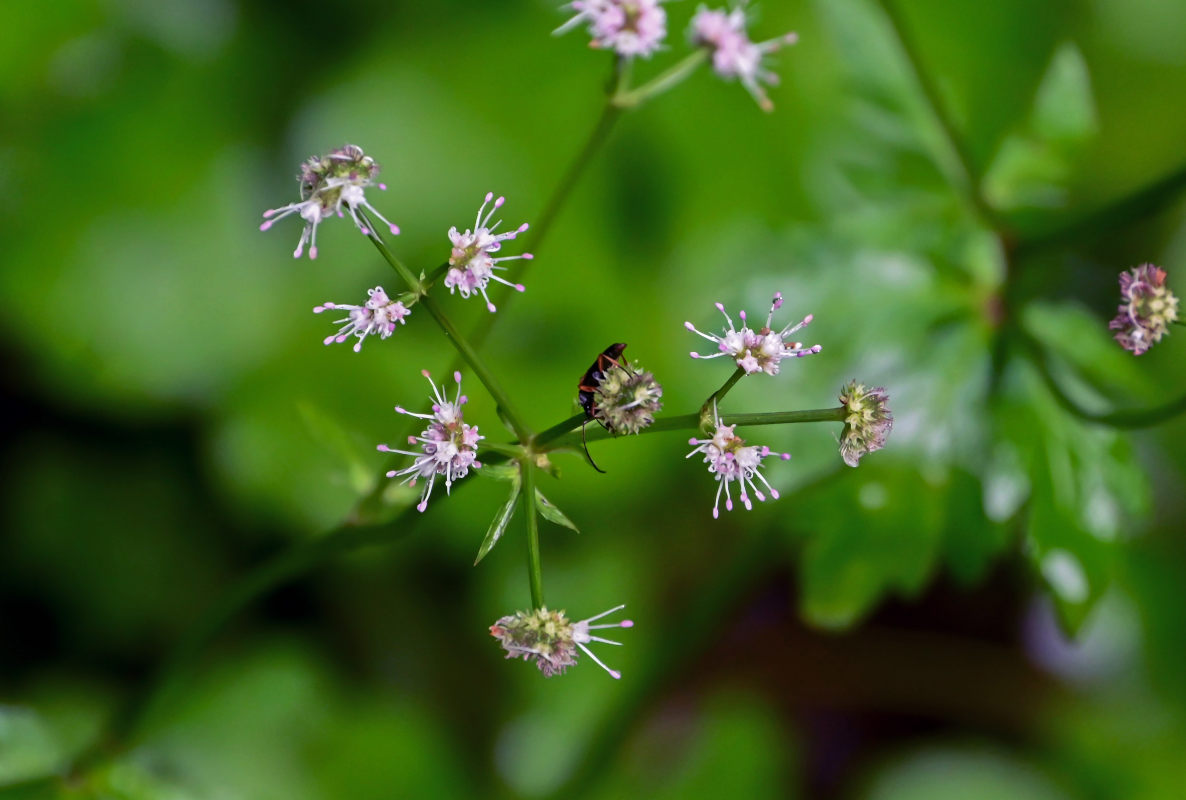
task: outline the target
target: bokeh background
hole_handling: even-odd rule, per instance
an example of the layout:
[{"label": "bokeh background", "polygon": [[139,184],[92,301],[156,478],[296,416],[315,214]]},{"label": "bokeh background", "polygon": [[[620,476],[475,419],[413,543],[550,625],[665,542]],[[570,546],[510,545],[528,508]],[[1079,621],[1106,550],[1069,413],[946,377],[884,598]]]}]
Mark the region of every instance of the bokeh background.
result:
[{"label": "bokeh background", "polygon": [[[783,499],[711,519],[712,484],[677,432],[591,445],[605,476],[566,454],[542,487],[582,531],[544,526],[544,580],[548,601],[580,619],[622,602],[637,624],[605,658],[625,674],[617,683],[589,662],[551,681],[502,655],[486,628],[528,601],[521,515],[477,569],[470,563],[507,487],[474,477],[415,520],[398,514],[415,492],[386,492],[364,547],[319,550],[387,467],[373,446],[403,430],[392,406],[426,401],[421,369],[445,370],[452,352],[423,313],[388,341],[323,348],[329,321],[309,311],[323,301],[358,302],[365,287],[398,280],[347,223],[325,224],[318,261],[291,259],[298,223],[257,231],[261,210],[294,200],[299,161],[350,141],[377,158],[390,189],[374,202],[404,229],[392,246],[418,269],[442,262],[450,225],[467,225],[485,191],[507,194],[506,221],[533,221],[597,117],[612,57],[588,49],[585,33],[549,34],[567,15],[543,0],[321,3],[248,0],[14,0],[0,29],[0,271],[6,409],[0,513],[0,797],[221,798],[590,797],[1008,798],[1012,800],[1186,797],[1186,547],[1182,528],[1185,425],[1180,419],[1134,433],[1081,422],[1057,404],[1021,337],[1039,340],[1064,391],[1089,410],[1156,406],[1186,388],[1186,336],[1179,332],[1137,360],[1108,338],[1119,270],[1153,260],[1186,292],[1186,218],[1177,196],[1186,154],[1186,6],[1175,0],[898,0],[767,0],[755,10],[755,40],[797,29],[802,43],[779,54],[774,114],[705,70],[619,122],[538,250],[525,295],[505,307],[483,351],[538,430],[575,413],[575,379],[606,344],[619,340],[664,383],[667,411],[692,412],[730,373],[723,362],[691,362],[685,321],[716,327],[715,300],[761,316],[776,289],[788,298],[780,319],[815,313],[808,335],[824,352],[738,386],[728,400],[737,412],[829,407],[848,378],[889,387],[897,423],[888,447],[851,470],[839,460],[836,424],[752,429],[752,439],[795,454],[766,471]],[[223,602],[274,564],[275,586],[196,640]],[[670,51],[637,68],[643,78],[683,55],[691,2],[670,4]],[[493,439],[504,433],[475,381],[468,412]],[[443,305],[468,330],[486,311],[445,295]],[[136,714],[164,663],[177,681]],[[928,90],[959,139],[953,147]]]}]

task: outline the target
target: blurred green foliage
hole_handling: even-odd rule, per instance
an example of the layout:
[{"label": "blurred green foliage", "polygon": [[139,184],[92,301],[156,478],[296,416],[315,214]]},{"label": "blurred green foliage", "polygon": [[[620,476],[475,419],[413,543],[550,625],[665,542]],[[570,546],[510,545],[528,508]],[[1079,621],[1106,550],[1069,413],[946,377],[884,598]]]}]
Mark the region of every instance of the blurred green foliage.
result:
[{"label": "blurred green foliage", "polygon": [[[750,429],[745,436],[795,455],[766,473],[784,497],[711,520],[711,483],[674,433],[590,445],[606,476],[563,454],[540,488],[581,531],[542,526],[547,600],[581,618],[623,601],[638,624],[607,658],[626,676],[618,684],[588,664],[552,681],[502,656],[485,631],[497,617],[527,605],[521,509],[477,569],[472,560],[506,498],[507,483],[473,480],[390,532],[390,542],[317,564],[233,618],[129,750],[103,738],[187,630],[255,568],[293,547],[315,547],[379,481],[385,463],[373,447],[403,430],[391,406],[424,401],[422,369],[443,370],[453,353],[424,315],[359,353],[320,345],[328,324],[309,309],[397,279],[347,224],[326,224],[317,262],[291,260],[297,223],[257,231],[261,210],[289,201],[301,159],[351,141],[377,157],[390,190],[377,202],[404,231],[392,246],[418,270],[444,260],[449,225],[465,225],[486,190],[507,194],[504,219],[532,222],[597,116],[610,56],[587,50],[582,34],[548,35],[565,17],[553,2],[358,3],[337,7],[244,0],[15,0],[0,31],[0,303],[8,360],[0,573],[0,788],[0,797],[277,798],[528,795],[927,798],[1179,798],[1186,729],[1182,422],[1126,433],[1069,416],[1018,342],[1037,340],[1068,395],[1091,412],[1158,405],[1186,388],[1181,332],[1135,360],[1108,338],[1119,270],[1149,260],[1165,266],[1179,295],[1186,291],[1186,217],[1169,190],[1059,238],[1059,230],[1182,170],[1186,111],[1170,101],[1186,91],[1186,7],[1174,0],[919,1],[767,0],[756,7],[755,39],[797,29],[801,44],[780,53],[773,115],[706,71],[623,119],[578,186],[482,351],[538,430],[574,414],[576,379],[594,354],[618,340],[664,383],[667,412],[690,413],[730,374],[723,362],[692,363],[684,320],[716,326],[715,300],[759,315],[777,289],[824,353],[787,365],[779,379],[742,381],[727,402],[745,412],[828,407],[849,378],[889,387],[897,423],[888,447],[850,471],[839,459],[832,425]],[[475,381],[467,412],[495,442],[504,430]],[[477,304],[441,298],[465,330],[487,313]],[[668,6],[674,60],[693,3]],[[390,509],[409,506],[414,490],[384,491]],[[83,772],[60,777],[82,752],[100,756]]]}]

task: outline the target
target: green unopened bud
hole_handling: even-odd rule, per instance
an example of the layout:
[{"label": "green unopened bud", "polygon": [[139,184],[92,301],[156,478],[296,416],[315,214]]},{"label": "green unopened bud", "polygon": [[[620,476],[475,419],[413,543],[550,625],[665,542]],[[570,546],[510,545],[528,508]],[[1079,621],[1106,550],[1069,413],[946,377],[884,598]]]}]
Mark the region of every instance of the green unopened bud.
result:
[{"label": "green unopened bud", "polygon": [[614,364],[607,372],[598,386],[594,396],[594,417],[605,425],[608,430],[615,434],[634,434],[653,423],[655,413],[661,409],[662,386],[656,382],[652,373],[642,370],[635,364],[631,370]]},{"label": "green unopened bud", "polygon": [[845,425],[840,444],[841,454],[846,464],[856,468],[862,455],[882,449],[892,428],[893,418],[888,405],[888,394],[884,388],[878,387],[870,389],[854,380],[842,388],[839,398],[846,410]]}]

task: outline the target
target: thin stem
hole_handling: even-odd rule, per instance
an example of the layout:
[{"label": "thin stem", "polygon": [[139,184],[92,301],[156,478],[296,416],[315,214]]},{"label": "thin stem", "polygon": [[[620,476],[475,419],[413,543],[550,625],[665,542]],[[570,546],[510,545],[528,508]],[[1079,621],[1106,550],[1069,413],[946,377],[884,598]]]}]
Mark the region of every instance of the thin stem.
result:
[{"label": "thin stem", "polygon": [[982,192],[975,162],[952,118],[947,111],[937,86],[923,66],[922,58],[916,44],[909,34],[894,0],[881,0],[881,5],[906,58],[907,63],[952,154],[958,167],[958,174],[952,177],[965,199],[987,226],[999,232],[1002,228],[996,212],[987,201]]},{"label": "thin stem", "polygon": [[497,379],[467,340],[463,337],[443,311],[435,299],[429,295],[424,295],[421,300],[421,304],[430,314],[446,334],[462,358],[470,367],[495,401],[503,417],[521,442],[527,442],[531,437],[531,433],[518,414]]},{"label": "thin stem", "polygon": [[614,107],[621,109],[635,108],[650,99],[674,87],[684,80],[702,64],[707,60],[708,52],[707,48],[699,48],[651,80],[631,90],[618,90],[610,101]]},{"label": "thin stem", "polygon": [[542,580],[542,571],[539,542],[539,532],[535,486],[535,473],[536,467],[532,456],[519,460],[522,479],[522,494],[526,516],[527,546],[527,564],[532,604],[535,609],[544,608],[544,600]]},{"label": "thin stem", "polygon": [[[426,289],[417,276],[392,253],[376,232],[367,236],[390,266],[397,272],[414,294],[423,295]],[[371,226],[372,232],[375,227]],[[368,218],[368,225],[371,225]]]},{"label": "thin stem", "polygon": [[562,436],[575,430],[585,423],[588,417],[584,412],[575,415],[537,434],[533,441],[533,445],[544,445]]},{"label": "thin stem", "polygon": [[1022,333],[1022,339],[1029,348],[1032,362],[1057,403],[1070,414],[1086,422],[1122,429],[1137,429],[1155,426],[1186,412],[1186,395],[1162,405],[1145,409],[1130,409],[1108,412],[1092,412],[1082,408],[1064,391],[1051,371],[1048,354],[1041,344],[1030,335]]},{"label": "thin stem", "polygon": [[713,424],[714,414],[720,403],[737,382],[748,373],[739,366],[720,388],[715,391],[705,402],[700,409],[700,428],[705,431],[711,430]]},{"label": "thin stem", "polygon": [[523,443],[530,438],[530,432],[517,413],[500,384],[473,347],[459,332],[434,298],[425,293],[423,285],[377,236],[368,236],[388,263],[409,283],[409,287],[421,296],[420,303],[430,314],[445,333],[463,360],[467,363],[495,401],[505,419]]},{"label": "thin stem", "polygon": [[[821,422],[843,422],[847,413],[844,407],[795,411],[742,414],[720,414],[722,424],[730,425],[751,426]],[[550,435],[546,439],[543,434],[536,437],[533,447],[538,452],[545,452],[563,448],[579,447],[581,443],[580,435],[568,427],[576,418],[571,418],[545,431]],[[663,417],[641,431],[639,435],[677,430],[700,431],[700,413],[687,414]],[[586,441],[593,441],[615,437],[602,427],[590,428],[586,432]]]}]

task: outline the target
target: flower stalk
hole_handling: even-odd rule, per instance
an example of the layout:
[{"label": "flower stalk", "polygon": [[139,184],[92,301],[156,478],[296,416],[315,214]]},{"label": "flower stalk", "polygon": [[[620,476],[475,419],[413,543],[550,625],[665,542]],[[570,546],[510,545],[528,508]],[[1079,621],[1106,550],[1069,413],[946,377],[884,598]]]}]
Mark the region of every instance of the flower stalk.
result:
[{"label": "flower stalk", "polygon": [[542,580],[542,569],[539,542],[539,530],[535,484],[535,474],[536,466],[531,455],[519,461],[522,484],[522,494],[526,519],[527,543],[527,562],[532,606],[536,609],[544,609],[544,598]]},{"label": "flower stalk", "polygon": [[686,79],[708,59],[709,54],[706,50],[698,49],[649,81],[633,89],[628,89],[623,86],[619,87],[610,99],[610,104],[614,109],[625,110],[639,107],[648,100],[673,88]]},{"label": "flower stalk", "polygon": [[430,314],[466,363],[494,400],[502,415],[521,442],[530,440],[531,433],[516,410],[497,379],[474,348],[458,330],[433,297],[427,294],[423,284],[387,247],[377,236],[368,236],[376,248],[393,269],[407,282],[411,291],[420,297],[420,303]]}]

